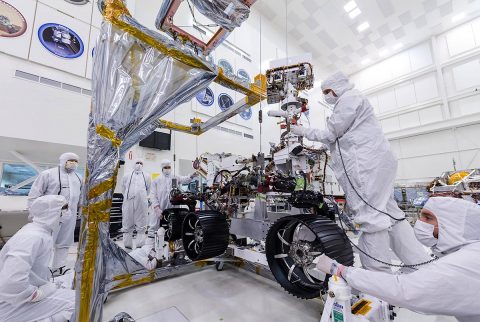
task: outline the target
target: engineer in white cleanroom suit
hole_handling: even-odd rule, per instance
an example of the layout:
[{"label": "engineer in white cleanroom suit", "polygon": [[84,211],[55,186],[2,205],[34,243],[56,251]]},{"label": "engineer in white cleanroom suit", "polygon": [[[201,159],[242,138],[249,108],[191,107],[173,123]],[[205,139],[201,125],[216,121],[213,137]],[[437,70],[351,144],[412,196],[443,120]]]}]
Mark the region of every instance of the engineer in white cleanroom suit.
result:
[{"label": "engineer in white cleanroom suit", "polygon": [[36,199],[31,205],[29,209],[33,222],[25,225],[7,242],[0,252],[0,321],[53,321],[64,322],[70,319],[75,309],[75,291],[68,289],[57,289],[56,284],[49,281],[51,274],[48,267],[53,245],[52,235],[60,228],[60,222],[70,216],[67,207],[67,201],[64,196],[54,195],[48,195]]},{"label": "engineer in white cleanroom suit", "polygon": [[82,180],[75,171],[78,166],[79,156],[73,153],[63,153],[59,159],[59,166],[41,172],[32,185],[31,189],[28,196],[28,206],[30,207],[38,197],[46,195],[62,195],[67,199],[69,211],[71,215],[62,224],[58,232],[54,237],[54,254],[51,266],[52,272],[56,275],[65,273],[68,269],[65,268],[69,247],[74,244],[74,233],[80,197],[80,193],[82,185]]},{"label": "engineer in white cleanroom suit", "polygon": [[123,240],[125,248],[131,249],[133,248],[132,239],[135,226],[137,231],[136,247],[142,247],[145,242],[146,231],[147,227],[148,209],[148,198],[150,193],[151,183],[150,174],[143,171],[143,160],[138,158],[135,162],[134,169],[123,177],[122,184],[123,203],[122,208],[122,220]]},{"label": "engineer in white cleanroom suit", "polygon": [[[406,264],[415,264],[428,261],[429,256],[415,238],[411,226],[404,219],[405,215],[398,207],[393,197],[393,188],[397,167],[397,161],[394,155],[369,102],[354,86],[343,73],[339,72],[326,79],[321,85],[327,103],[334,105],[333,114],[327,119],[327,126],[325,130],[295,126],[291,126],[292,133],[302,136],[312,141],[320,141],[331,151],[332,167],[333,171],[345,194],[348,207],[354,216],[354,220],[362,233],[359,239],[358,246],[370,256],[388,263],[392,262],[390,249]],[[372,259],[360,252],[360,258],[364,268],[372,270],[391,272],[390,267]],[[358,194],[371,205],[378,210],[372,208],[359,198]],[[339,151],[339,145],[345,166],[343,166]],[[377,210],[388,213],[393,219]],[[344,170],[348,171],[348,178]]]},{"label": "engineer in white cleanroom suit", "polygon": [[162,173],[153,181],[152,186],[151,201],[152,199],[152,206],[154,210],[154,216],[152,216],[150,224],[150,228],[152,231],[156,231],[159,225],[159,221],[162,217],[163,210],[173,207],[170,202],[170,194],[172,187],[172,180],[176,178],[177,185],[189,183],[196,176],[196,172],[189,176],[178,176],[172,175],[171,170],[171,161],[167,159],[161,160]]},{"label": "engineer in white cleanroom suit", "polygon": [[384,300],[391,304],[427,314],[444,315],[454,316],[459,322],[480,322],[480,301],[478,295],[480,287],[480,206],[466,200],[447,197],[434,197],[429,199],[423,208],[422,213],[414,228],[417,239],[430,248],[440,259],[429,264],[421,267],[416,271],[409,274],[393,275],[382,272],[374,272],[352,267],[346,267],[323,255],[319,257],[317,268],[325,273],[342,276],[351,287],[359,291]]}]

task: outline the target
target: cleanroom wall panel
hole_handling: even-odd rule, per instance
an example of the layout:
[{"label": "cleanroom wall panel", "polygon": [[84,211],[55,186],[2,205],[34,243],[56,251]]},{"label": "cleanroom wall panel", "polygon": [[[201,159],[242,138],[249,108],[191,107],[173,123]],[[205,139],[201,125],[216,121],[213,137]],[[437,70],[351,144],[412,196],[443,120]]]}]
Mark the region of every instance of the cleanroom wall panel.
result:
[{"label": "cleanroom wall panel", "polygon": [[407,82],[397,86],[394,88],[396,98],[397,106],[395,107],[401,108],[410,105],[414,104],[417,102],[415,93],[415,89],[413,83],[411,82]]},{"label": "cleanroom wall panel", "polygon": [[399,118],[396,116],[388,118],[387,118],[380,121],[382,127],[384,132],[389,132],[399,130],[400,128]]},{"label": "cleanroom wall panel", "polygon": [[23,27],[24,33],[17,32],[18,36],[14,37],[0,37],[0,51],[8,54],[27,59],[28,57],[29,48],[32,35],[34,18],[35,13],[36,1],[32,0],[25,0],[21,1],[10,2],[16,10],[17,9],[21,16],[17,14],[12,17],[7,16],[17,27]]},{"label": "cleanroom wall panel", "polygon": [[452,68],[452,71],[455,88],[458,91],[460,91],[480,85],[480,60],[477,56],[477,58],[462,64],[460,64]]},{"label": "cleanroom wall panel", "polygon": [[480,97],[477,93],[477,95],[471,96],[451,102],[450,105],[450,110],[453,117],[459,117],[476,113],[480,113]]},{"label": "cleanroom wall panel", "polygon": [[407,74],[411,72],[410,58],[409,57],[408,52],[403,52],[398,54],[387,60],[388,63],[386,67],[391,71],[393,79]]},{"label": "cleanroom wall panel", "polygon": [[[41,64],[49,66],[74,74],[85,77],[87,55],[85,49],[88,45],[90,26],[86,23],[80,21],[53,9],[41,3],[38,3],[33,36],[29,58],[33,61]],[[53,53],[44,46],[40,40],[38,31],[40,27],[48,23],[56,24],[61,24],[77,34],[82,43],[83,47],[79,46],[72,47],[61,45],[53,41],[48,41],[47,44],[56,54]],[[80,54],[75,58],[65,58],[57,55],[66,55]],[[45,41],[49,40],[47,36],[42,36]],[[74,36],[70,31],[69,33],[73,40]]]},{"label": "cleanroom wall panel", "polygon": [[379,111],[381,113],[383,113],[391,111],[396,109],[397,107],[395,92],[393,88],[384,91],[378,94],[377,99],[378,97]]},{"label": "cleanroom wall panel", "polygon": [[418,46],[414,47],[409,50],[408,51],[409,58],[410,58],[411,70],[414,71],[433,65],[433,61],[432,57],[429,43],[425,43]]},{"label": "cleanroom wall panel", "polygon": [[417,111],[413,111],[413,112],[401,114],[399,117],[400,128],[405,129],[405,128],[409,128],[420,125],[420,121],[419,116]]},{"label": "cleanroom wall panel", "polygon": [[68,2],[64,0],[39,0],[39,3],[42,3],[52,8],[75,18],[89,24],[91,23],[92,15],[92,10],[94,1],[90,1],[84,4],[79,5]]},{"label": "cleanroom wall panel", "polygon": [[440,105],[436,105],[431,107],[425,108],[418,111],[419,113],[420,123],[423,125],[427,124],[441,121],[443,118],[442,109]]},{"label": "cleanroom wall panel", "polygon": [[448,152],[449,151],[456,151],[457,149],[456,142],[451,130],[443,130],[445,131],[440,131],[401,139],[402,158],[403,157],[407,158],[425,155],[430,155]]},{"label": "cleanroom wall panel", "polygon": [[404,180],[408,179],[412,180],[419,179],[425,179],[437,177],[443,172],[453,170],[453,165],[452,161],[455,157],[456,153],[444,153],[440,154],[427,156],[422,156],[411,158],[401,160],[403,168],[408,169],[403,178],[396,178],[399,179]]},{"label": "cleanroom wall panel", "polygon": [[415,79],[414,82],[416,102],[419,103],[432,99],[439,97],[436,78],[433,73],[420,78]]},{"label": "cleanroom wall panel", "polygon": [[91,97],[63,89],[38,83],[15,77],[14,74],[17,69],[84,88],[89,88],[89,82],[84,78],[62,72],[52,68],[35,64],[18,58],[0,54],[2,62],[0,66],[0,87],[3,93],[8,93],[8,95],[2,95],[2,105],[10,108],[0,108],[0,118],[2,122],[0,129],[0,136],[55,143],[80,146],[85,147],[86,143],[87,128]]},{"label": "cleanroom wall panel", "polygon": [[476,46],[480,46],[480,18],[475,19],[477,20],[472,21],[472,26],[475,38],[475,40]]},{"label": "cleanroom wall panel", "polygon": [[454,56],[474,48],[476,46],[473,31],[471,24],[467,23],[467,24],[463,25],[452,30],[446,34],[447,45],[450,56]]}]

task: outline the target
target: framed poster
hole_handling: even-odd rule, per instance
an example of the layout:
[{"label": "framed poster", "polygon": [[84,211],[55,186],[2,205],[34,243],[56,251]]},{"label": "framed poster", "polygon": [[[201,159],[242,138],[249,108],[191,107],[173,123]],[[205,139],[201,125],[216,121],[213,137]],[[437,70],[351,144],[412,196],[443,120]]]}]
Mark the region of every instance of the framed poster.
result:
[{"label": "framed poster", "polygon": [[251,119],[252,117],[253,112],[252,111],[251,107],[248,107],[248,108],[244,110],[238,114],[243,120],[247,120],[246,121]]},{"label": "framed poster", "polygon": [[213,91],[209,88],[211,87],[207,87],[207,88],[197,93],[196,98],[197,102],[202,106],[207,107],[212,106],[214,102],[214,96]]},{"label": "framed poster", "polygon": [[221,93],[218,97],[218,105],[221,110],[221,111],[225,111],[229,108],[234,104],[233,98],[229,95],[225,93]]},{"label": "framed poster", "polygon": [[75,31],[63,25],[55,23],[45,23],[38,30],[38,38],[41,43],[48,51],[57,56],[64,58],[71,59],[76,58],[82,55],[84,50],[84,45],[82,40]]},{"label": "framed poster", "polygon": [[235,75],[233,67],[230,62],[225,59],[219,59],[217,65],[222,68],[226,76],[233,76]]},{"label": "framed poster", "polygon": [[27,22],[25,18],[20,11],[10,4],[4,1],[0,1],[0,37],[18,37],[22,35],[26,32],[27,28]]},{"label": "framed poster", "polygon": [[239,69],[237,72],[237,76],[247,83],[251,83],[251,78],[247,71],[244,69]]}]

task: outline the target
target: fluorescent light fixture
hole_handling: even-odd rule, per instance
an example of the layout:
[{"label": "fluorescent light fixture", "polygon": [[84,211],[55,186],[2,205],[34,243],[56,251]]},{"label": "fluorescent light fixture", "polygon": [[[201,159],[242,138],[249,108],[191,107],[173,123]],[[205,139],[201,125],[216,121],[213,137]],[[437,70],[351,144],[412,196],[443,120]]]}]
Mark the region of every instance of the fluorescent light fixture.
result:
[{"label": "fluorescent light fixture", "polygon": [[466,15],[465,12],[462,12],[456,15],[451,18],[451,21],[454,23],[461,20],[465,18]]},{"label": "fluorescent light fixture", "polygon": [[358,16],[361,12],[362,11],[358,8],[353,9],[350,13],[349,11],[349,16],[352,20],[353,19]]},{"label": "fluorescent light fixture", "polygon": [[369,23],[366,21],[357,26],[357,30],[358,32],[362,32],[370,27]]},{"label": "fluorescent light fixture", "polygon": [[371,59],[367,58],[361,61],[362,66],[363,65],[366,65],[370,63],[371,61]]},{"label": "fluorescent light fixture", "polygon": [[351,11],[357,7],[357,3],[356,5],[355,1],[349,1],[348,3],[344,5],[344,9],[346,12],[350,12]]},{"label": "fluorescent light fixture", "polygon": [[394,49],[392,50],[397,50],[403,47],[404,46],[403,43],[399,43],[395,44],[392,48]]},{"label": "fluorescent light fixture", "polygon": [[384,57],[389,54],[389,50],[388,49],[384,49],[380,51],[379,54],[380,57]]}]

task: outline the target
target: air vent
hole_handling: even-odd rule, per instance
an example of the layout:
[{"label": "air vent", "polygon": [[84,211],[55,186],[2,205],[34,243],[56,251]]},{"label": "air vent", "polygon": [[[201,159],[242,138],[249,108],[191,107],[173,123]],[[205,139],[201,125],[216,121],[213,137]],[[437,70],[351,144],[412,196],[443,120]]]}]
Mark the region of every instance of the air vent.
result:
[{"label": "air vent", "polygon": [[15,76],[21,78],[37,82],[39,81],[39,76],[32,74],[17,70],[15,72]]},{"label": "air vent", "polygon": [[242,136],[242,132],[227,128],[219,126],[216,126],[218,127],[214,127],[218,130],[228,133],[233,134],[238,136]]},{"label": "air vent", "polygon": [[92,94],[91,90],[85,89],[80,87],[65,83],[60,82],[49,78],[43,77],[37,75],[22,71],[16,69],[14,76],[20,78],[31,81],[37,82],[42,84],[59,88],[81,94],[89,96]]},{"label": "air vent", "polygon": [[40,77],[40,83],[45,84],[47,85],[61,88],[62,87],[62,83],[48,78],[42,77]]},{"label": "air vent", "polygon": [[82,93],[82,89],[79,87],[71,85],[64,83],[62,84],[62,88],[64,88],[64,89],[79,93]]}]

